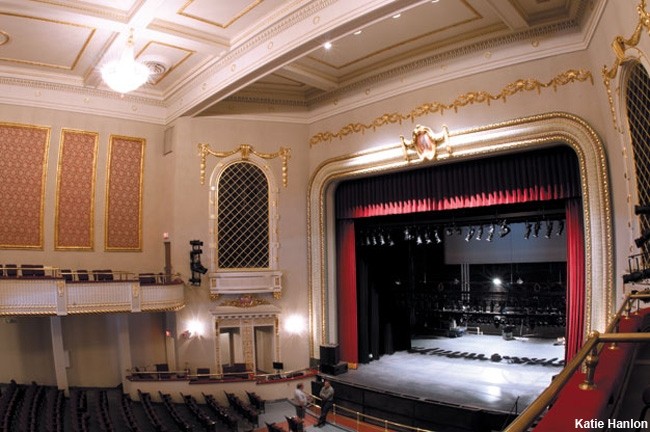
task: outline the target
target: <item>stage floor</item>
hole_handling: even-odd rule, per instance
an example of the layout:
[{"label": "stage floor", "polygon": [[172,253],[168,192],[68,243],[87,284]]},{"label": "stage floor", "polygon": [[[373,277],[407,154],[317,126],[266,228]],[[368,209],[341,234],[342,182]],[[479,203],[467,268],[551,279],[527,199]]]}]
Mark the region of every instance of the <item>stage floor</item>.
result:
[{"label": "stage floor", "polygon": [[[466,334],[457,338],[422,338],[413,340],[411,353],[404,351],[384,356],[367,364],[360,364],[358,369],[333,377],[334,382],[339,381],[414,397],[501,412],[515,412],[519,413],[533,401],[549,384],[553,376],[560,372],[563,366],[564,345],[555,345],[556,339],[523,338],[519,337],[507,341],[500,336]],[[504,358],[498,363],[490,360],[494,353]]]}]

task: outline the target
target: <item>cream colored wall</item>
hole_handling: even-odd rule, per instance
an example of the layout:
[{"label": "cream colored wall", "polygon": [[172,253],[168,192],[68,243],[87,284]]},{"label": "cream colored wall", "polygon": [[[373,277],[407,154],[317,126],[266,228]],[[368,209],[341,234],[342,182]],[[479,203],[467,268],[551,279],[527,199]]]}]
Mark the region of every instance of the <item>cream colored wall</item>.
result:
[{"label": "cream colored wall", "polygon": [[[241,121],[210,118],[183,118],[174,122],[175,139],[173,153],[167,156],[173,166],[173,184],[169,184],[169,193],[175,198],[171,218],[174,222],[170,232],[174,270],[180,272],[185,281],[190,278],[189,263],[190,240],[196,239],[204,241],[202,263],[207,266],[210,261],[208,205],[210,175],[218,162],[214,156],[207,159],[206,184],[201,185],[199,179],[199,159],[197,149],[198,143],[208,143],[213,150],[222,152],[234,150],[242,144],[249,144],[258,152],[273,153],[284,147],[291,149],[291,157],[288,164],[288,186],[282,187],[280,159],[267,161],[278,187],[278,214],[277,229],[280,246],[278,250],[278,269],[283,271],[283,290],[281,299],[275,300],[270,295],[265,298],[282,309],[280,320],[280,354],[287,370],[303,368],[309,365],[309,360],[306,335],[290,335],[283,328],[283,318],[292,314],[299,314],[307,321],[306,221],[306,185],[309,174],[308,170],[307,129],[303,125],[250,121]],[[225,297],[210,302],[207,279],[205,274],[200,287],[189,286],[186,290],[187,307],[177,313],[177,334],[184,332],[188,320],[197,319],[202,322],[206,331],[203,337],[178,341],[179,364],[189,363],[191,369],[198,367],[214,367],[216,360],[216,343],[211,312]]]},{"label": "cream colored wall", "polygon": [[[315,171],[319,165],[332,158],[361,151],[399,143],[401,134],[409,140],[415,124],[423,124],[439,132],[444,124],[452,133],[550,112],[566,112],[583,118],[597,133],[605,147],[610,178],[611,204],[615,241],[612,245],[615,259],[614,284],[615,299],[620,302],[624,291],[621,276],[627,272],[627,256],[639,252],[633,244],[633,239],[639,235],[632,207],[637,202],[628,200],[628,195],[634,196],[635,184],[629,181],[631,170],[630,150],[627,135],[619,133],[614,129],[606,91],[601,74],[602,65],[612,65],[615,58],[610,46],[616,35],[630,36],[637,22],[635,5],[630,3],[626,9],[614,2],[608,2],[591,44],[585,49],[573,53],[554,56],[522,64],[516,64],[429,87],[416,91],[403,93],[381,102],[349,110],[340,109],[338,114],[313,123],[309,128],[309,137],[325,132],[338,132],[347,126],[357,123],[369,125],[386,114],[408,114],[427,103],[451,104],[459,98],[472,92],[484,91],[496,96],[508,86],[521,79],[546,83],[570,70],[585,70],[591,73],[593,81],[579,82],[515,94],[502,101],[493,101],[489,104],[479,103],[422,116],[412,122],[392,123],[332,140],[315,145],[310,152],[310,171]],[[360,90],[364,93],[336,101],[338,107],[344,107],[360,98],[373,98],[381,89],[370,86]],[[488,62],[504,61],[506,52],[476,52]],[[421,76],[459,72],[451,67],[443,69],[441,65],[435,65]],[[645,53],[650,53],[650,38],[644,34],[640,45]],[[531,45],[530,51],[546,49],[542,39],[536,48]],[[403,87],[408,88],[412,80],[404,79]],[[631,55],[639,55],[632,50]]]},{"label": "cream colored wall", "polygon": [[[45,246],[43,251],[0,250],[0,262],[37,263],[73,268],[109,268],[123,270],[158,272],[163,268],[163,231],[170,234],[173,269],[187,281],[189,277],[189,240],[204,240],[204,263],[209,262],[208,186],[199,184],[198,142],[209,143],[214,150],[227,151],[245,143],[262,152],[276,152],[280,146],[291,148],[288,188],[281,187],[280,160],[268,161],[279,188],[278,202],[279,268],[284,273],[282,299],[270,301],[282,309],[280,325],[280,359],[288,371],[309,365],[308,336],[290,334],[284,329],[283,318],[296,313],[307,321],[308,312],[306,238],[306,196],[309,179],[320,164],[331,158],[398,142],[400,134],[408,137],[417,122],[439,130],[444,123],[453,132],[553,111],[569,112],[585,119],[601,138],[607,151],[614,223],[615,255],[615,289],[619,300],[623,290],[620,277],[625,271],[627,255],[636,251],[632,241],[639,233],[632,211],[635,185],[628,181],[630,149],[625,136],[614,130],[600,73],[603,64],[612,64],[614,58],[609,46],[616,35],[630,36],[638,18],[632,4],[623,9],[617,2],[607,2],[605,13],[588,49],[474,75],[414,92],[404,92],[381,102],[358,108],[340,109],[357,100],[373,98],[379,90],[370,86],[349,100],[341,99],[336,106],[338,113],[330,117],[318,112],[319,120],[309,125],[211,118],[180,118],[173,122],[174,129],[172,153],[162,156],[163,126],[60,111],[0,105],[0,121],[52,126],[52,131],[48,161],[45,213]],[[53,230],[58,139],[62,127],[100,132],[95,203],[95,250],[91,252],[59,252],[53,250]],[[143,252],[103,252],[103,228],[107,148],[110,133],[145,138]],[[65,349],[70,352],[69,385],[116,385],[119,377],[116,361],[119,348],[113,334],[116,324],[106,316],[64,317],[63,324]],[[368,124],[384,114],[397,113],[405,114],[427,102],[449,103],[468,92],[481,91],[497,94],[506,86],[521,78],[547,82],[570,69],[583,69],[592,72],[593,82],[576,83],[534,91],[526,91],[488,105],[478,104],[420,117],[414,122],[395,123],[309,147],[308,138],[319,132],[336,131],[354,122]],[[0,382],[15,378],[26,382],[33,379],[46,384],[54,384],[49,321],[39,318],[18,318],[17,323],[0,322],[0,337],[3,341]],[[204,323],[205,336],[194,339],[176,341],[179,366],[213,367],[215,354],[215,339],[211,312],[218,303],[209,300],[207,281],[203,275],[201,287],[186,287],[187,306],[177,313],[175,335],[184,332],[186,320],[197,319]],[[134,365],[152,365],[165,359],[164,321],[160,315],[141,314],[129,317],[131,354]],[[507,53],[476,53],[487,61],[507,61]],[[455,72],[435,64],[430,71],[424,71],[421,77]],[[640,46],[644,53],[650,52],[650,38],[644,33]],[[207,180],[217,159],[209,158]],[[546,49],[542,39],[537,48],[531,46],[531,51]],[[406,80],[402,87],[407,90],[412,81]]]},{"label": "cream colored wall", "polygon": [[[163,126],[60,111],[16,106],[0,105],[0,121],[51,127],[44,209],[44,250],[0,250],[0,263],[29,263],[75,269],[107,268],[135,272],[161,272],[164,266],[164,253],[162,239],[163,223],[169,203],[165,201],[164,189],[160,187],[159,180],[167,175],[162,159]],[[98,132],[99,140],[96,173],[94,233],[94,248],[93,252],[54,251],[54,216],[56,197],[56,177],[60,134],[62,127]],[[104,252],[104,221],[106,166],[109,138],[111,134],[146,138],[143,192],[143,252]],[[119,350],[116,326],[110,315],[64,316],[62,321],[64,348],[68,353],[70,366],[67,370],[69,384],[85,386],[99,385],[114,386],[121,382],[117,359]],[[49,322],[47,318],[21,318],[14,324],[3,324],[0,328],[3,344],[0,366],[0,381],[5,382],[14,377],[23,382],[35,381],[46,384],[56,384]],[[151,357],[151,364],[160,358],[160,338],[149,337],[132,346],[133,357],[138,360]],[[141,329],[145,334],[161,330],[149,324]]]}]

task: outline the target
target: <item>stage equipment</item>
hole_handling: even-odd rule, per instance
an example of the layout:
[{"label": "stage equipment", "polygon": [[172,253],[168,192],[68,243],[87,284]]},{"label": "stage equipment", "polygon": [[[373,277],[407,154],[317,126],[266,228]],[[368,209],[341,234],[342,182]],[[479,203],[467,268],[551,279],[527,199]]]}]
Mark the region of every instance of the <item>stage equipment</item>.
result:
[{"label": "stage equipment", "polygon": [[477,233],[475,239],[479,241],[482,240],[483,232],[483,225],[480,225],[477,230]]},{"label": "stage equipment", "polygon": [[533,236],[534,238],[538,238],[541,227],[541,220],[540,222],[539,220],[535,222],[533,229]]},{"label": "stage equipment", "polygon": [[553,227],[553,221],[546,220],[546,227],[545,238],[550,238],[552,233]]},{"label": "stage equipment", "polygon": [[189,281],[191,285],[197,286],[201,284],[201,280],[200,275],[207,273],[208,269],[202,265],[200,258],[202,251],[201,247],[203,244],[203,242],[199,240],[191,240],[190,242],[192,249],[190,252],[190,267],[192,275]]},{"label": "stage equipment", "polygon": [[532,225],[531,223],[527,221],[525,225],[525,228],[524,239],[528,240],[531,234],[532,230]]},{"label": "stage equipment", "polygon": [[502,238],[508,235],[511,231],[511,227],[508,225],[506,220],[504,219],[501,224],[500,227],[500,231],[499,236]]},{"label": "stage equipment", "polygon": [[637,205],[634,207],[635,213],[635,215],[648,214],[650,214],[650,205]]},{"label": "stage equipment", "polygon": [[646,231],[642,236],[634,240],[635,243],[638,248],[641,248],[649,239],[650,241],[650,231]]},{"label": "stage equipment", "polygon": [[468,232],[465,238],[465,241],[468,242],[471,240],[474,235],[476,230],[474,230],[476,229],[472,226],[468,228]]},{"label": "stage equipment", "polygon": [[558,220],[558,228],[556,232],[556,235],[559,236],[563,234],[565,224],[564,220]]},{"label": "stage equipment", "polygon": [[335,365],[339,363],[340,359],[340,352],[338,344],[328,344],[320,346],[320,365]]}]

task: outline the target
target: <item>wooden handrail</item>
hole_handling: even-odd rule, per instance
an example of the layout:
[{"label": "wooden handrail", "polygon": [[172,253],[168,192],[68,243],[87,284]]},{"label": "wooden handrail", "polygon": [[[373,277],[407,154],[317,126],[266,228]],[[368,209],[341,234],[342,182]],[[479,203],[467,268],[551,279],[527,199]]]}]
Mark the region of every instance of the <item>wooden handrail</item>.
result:
[{"label": "wooden handrail", "polygon": [[634,301],[637,300],[637,309],[639,309],[639,300],[650,300],[650,290],[642,293],[628,294],[616,315],[612,319],[607,327],[605,333],[592,332],[579,351],[554,379],[548,387],[516,418],[508,426],[503,432],[525,432],[553,402],[570,379],[575,371],[584,364],[586,372],[586,380],[579,386],[583,390],[593,389],[593,379],[598,362],[598,354],[605,343],[631,342],[636,343],[650,341],[650,333],[616,333],[621,320],[629,319]]}]

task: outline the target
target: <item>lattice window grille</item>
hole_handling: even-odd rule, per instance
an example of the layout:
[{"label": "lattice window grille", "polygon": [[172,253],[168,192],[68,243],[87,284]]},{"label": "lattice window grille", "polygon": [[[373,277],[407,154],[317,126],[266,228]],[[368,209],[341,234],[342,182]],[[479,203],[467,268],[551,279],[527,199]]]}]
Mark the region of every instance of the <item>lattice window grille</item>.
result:
[{"label": "lattice window grille", "polygon": [[229,165],[223,169],[218,181],[217,194],[217,267],[221,269],[268,269],[270,257],[269,250],[270,246],[269,231],[269,183],[263,171],[258,167],[250,162],[240,161]]},{"label": "lattice window grille", "polygon": [[[628,71],[625,96],[628,120],[632,146],[634,150],[634,162],[637,180],[638,200],[640,205],[650,205],[650,78],[644,66],[638,62],[630,62]],[[647,232],[650,228],[650,218],[646,215],[639,215],[641,233]]]}]

